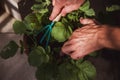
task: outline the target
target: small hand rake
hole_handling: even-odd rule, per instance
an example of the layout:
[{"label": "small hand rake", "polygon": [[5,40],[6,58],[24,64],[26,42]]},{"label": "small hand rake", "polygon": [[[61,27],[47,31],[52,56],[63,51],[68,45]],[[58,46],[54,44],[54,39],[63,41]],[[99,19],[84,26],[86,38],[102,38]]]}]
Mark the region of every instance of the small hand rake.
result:
[{"label": "small hand rake", "polygon": [[50,39],[50,35],[52,30],[52,28],[55,23],[56,22],[60,20],[61,16],[61,14],[59,14],[52,22],[41,29],[39,33],[40,33],[40,32],[45,30],[45,32],[41,39],[39,40],[39,44],[43,43],[44,39],[47,38],[46,47],[47,47]]}]

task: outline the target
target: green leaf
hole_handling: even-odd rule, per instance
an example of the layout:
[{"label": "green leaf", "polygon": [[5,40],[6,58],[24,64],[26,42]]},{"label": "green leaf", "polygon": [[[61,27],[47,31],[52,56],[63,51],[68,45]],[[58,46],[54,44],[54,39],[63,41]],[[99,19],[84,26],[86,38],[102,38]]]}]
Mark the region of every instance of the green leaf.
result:
[{"label": "green leaf", "polygon": [[[79,72],[78,76],[79,80],[89,80],[87,76],[84,72],[80,71]],[[91,79],[90,78],[90,80],[91,80]]]},{"label": "green leaf", "polygon": [[106,7],[106,11],[110,12],[120,10],[120,5],[113,5],[109,7]]},{"label": "green leaf", "polygon": [[95,16],[95,12],[92,8],[87,10],[86,9],[85,14],[88,16]]},{"label": "green leaf", "polygon": [[44,14],[44,13],[48,12],[48,8],[47,7],[49,3],[43,2],[40,4],[35,4],[30,8],[36,12],[39,12]]},{"label": "green leaf", "polygon": [[76,20],[76,16],[72,15],[73,14],[68,14],[68,16],[67,16],[69,20],[74,21]]},{"label": "green leaf", "polygon": [[35,66],[40,66],[44,63],[47,63],[49,61],[49,57],[46,53],[44,48],[40,46],[39,46],[32,51],[31,52],[29,55],[28,60],[30,65]]},{"label": "green leaf", "polygon": [[70,21],[74,21],[75,22],[79,21],[79,19],[81,12],[79,10],[75,10],[77,11],[74,11],[68,14],[67,17]]},{"label": "green leaf", "polygon": [[59,71],[58,69],[59,75],[57,80],[78,80],[77,77],[77,73],[78,71],[76,67],[70,63],[69,62],[65,62],[60,65],[59,66]]},{"label": "green leaf", "polygon": [[76,64],[76,66],[80,65],[84,60],[82,57],[81,59],[74,61],[71,60],[72,62]]},{"label": "green leaf", "polygon": [[49,6],[51,3],[51,1],[50,0],[46,0],[46,4]]},{"label": "green leaf", "polygon": [[35,30],[39,30],[40,29],[39,22],[35,14],[34,13],[30,13],[32,14],[28,14],[25,18],[24,21],[26,25],[28,30],[32,30],[32,32],[35,28]]},{"label": "green leaf", "polygon": [[72,32],[72,30],[70,26],[67,27],[63,26],[65,25],[60,22],[57,22],[54,26],[51,33],[52,37],[59,42],[63,42],[68,39]]},{"label": "green leaf", "polygon": [[44,15],[45,14],[36,13],[36,16],[41,26],[42,24],[41,21],[42,23],[42,18]]},{"label": "green leaf", "polygon": [[13,25],[14,32],[17,34],[22,34],[26,32],[27,28],[25,24],[23,22],[19,21],[15,21],[15,23]]},{"label": "green leaf", "polygon": [[50,5],[51,1],[49,0],[36,0],[34,1],[39,2],[43,3],[43,2],[47,4],[48,5]]},{"label": "green leaf", "polygon": [[47,7],[46,9],[43,9],[39,10],[39,13],[44,14],[48,12],[48,11]]},{"label": "green leaf", "polygon": [[19,47],[16,43],[17,42],[11,41],[1,50],[0,55],[2,58],[7,59],[14,56],[16,53]]},{"label": "green leaf", "polygon": [[45,5],[43,4],[35,4],[30,8],[35,11],[40,11],[38,10],[44,9]]},{"label": "green leaf", "polygon": [[89,0],[88,0],[78,9],[85,13],[85,15],[90,16],[95,16],[95,12],[91,7],[90,9],[90,4]]},{"label": "green leaf", "polygon": [[84,12],[89,9],[90,5],[90,4],[89,0],[87,0],[79,9]]},{"label": "green leaf", "polygon": [[[84,79],[82,79],[82,80],[86,80],[87,78],[88,80],[90,79],[91,80],[91,79],[94,79],[96,75],[96,70],[95,67],[89,61],[84,61],[84,62],[76,66],[80,66],[78,67],[81,70],[79,71],[80,73],[78,73],[79,76],[83,76],[84,75]],[[83,72],[81,73],[81,72]],[[80,77],[79,77],[80,78]],[[81,79],[80,80],[81,80]]]},{"label": "green leaf", "polygon": [[[69,23],[67,22],[69,21],[65,18],[62,18],[62,21],[60,21],[64,24]],[[69,24],[67,24],[67,25],[68,25]]]},{"label": "green leaf", "polygon": [[36,74],[37,80],[57,80],[55,79],[58,75],[57,74],[58,69],[57,71],[57,66],[54,62],[54,64],[47,63],[49,64],[42,65],[39,67],[38,68],[36,72]]}]

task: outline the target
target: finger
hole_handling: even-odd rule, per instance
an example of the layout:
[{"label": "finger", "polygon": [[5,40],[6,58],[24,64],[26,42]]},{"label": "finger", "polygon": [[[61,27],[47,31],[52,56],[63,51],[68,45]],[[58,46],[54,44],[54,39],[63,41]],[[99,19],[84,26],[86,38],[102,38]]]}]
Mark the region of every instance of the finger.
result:
[{"label": "finger", "polygon": [[52,0],[52,4],[54,7],[55,3],[55,0]]},{"label": "finger", "polygon": [[85,55],[80,53],[80,51],[78,50],[72,53],[70,54],[72,55],[70,55],[72,59],[80,59],[84,57]]},{"label": "finger", "polygon": [[75,37],[70,39],[66,42],[65,42],[63,46],[67,46],[75,44],[79,42],[79,39],[75,39],[77,38]]},{"label": "finger", "polygon": [[70,55],[72,51],[73,53],[76,49],[77,48],[79,47],[78,41],[79,42],[78,40],[74,40],[74,41],[69,42],[71,41],[69,41],[64,44],[62,48],[62,52],[64,52],[66,54]]},{"label": "finger", "polygon": [[[75,49],[71,44],[70,46],[66,46],[62,47],[62,52],[65,54],[69,55],[75,51]],[[73,50],[73,48],[74,48],[74,49]]]},{"label": "finger", "polygon": [[51,21],[59,14],[62,8],[62,6],[55,6],[54,5],[53,10],[49,18]]},{"label": "finger", "polygon": [[73,50],[72,45],[64,45],[62,48],[62,52],[69,55],[70,53],[74,51],[74,48]]},{"label": "finger", "polygon": [[86,18],[85,19],[81,17],[80,19],[80,23],[84,25],[92,24],[95,25],[96,24],[94,19],[90,19]]}]

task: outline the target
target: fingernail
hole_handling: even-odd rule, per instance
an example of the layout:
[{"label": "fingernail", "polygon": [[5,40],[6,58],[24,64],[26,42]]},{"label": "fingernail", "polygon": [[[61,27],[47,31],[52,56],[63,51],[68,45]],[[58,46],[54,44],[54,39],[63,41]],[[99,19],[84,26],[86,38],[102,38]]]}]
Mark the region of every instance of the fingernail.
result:
[{"label": "fingernail", "polygon": [[48,17],[50,18],[48,19],[52,21],[53,20],[52,17]]}]

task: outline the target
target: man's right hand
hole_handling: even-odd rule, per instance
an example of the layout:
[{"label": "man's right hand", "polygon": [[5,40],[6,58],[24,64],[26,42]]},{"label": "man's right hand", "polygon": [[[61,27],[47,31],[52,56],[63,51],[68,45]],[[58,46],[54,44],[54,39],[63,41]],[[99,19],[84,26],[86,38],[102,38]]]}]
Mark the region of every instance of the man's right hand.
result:
[{"label": "man's right hand", "polygon": [[59,14],[61,14],[63,16],[67,15],[66,14],[78,9],[83,3],[85,0],[52,0],[53,8],[51,15],[49,18],[51,20],[52,20]]}]

